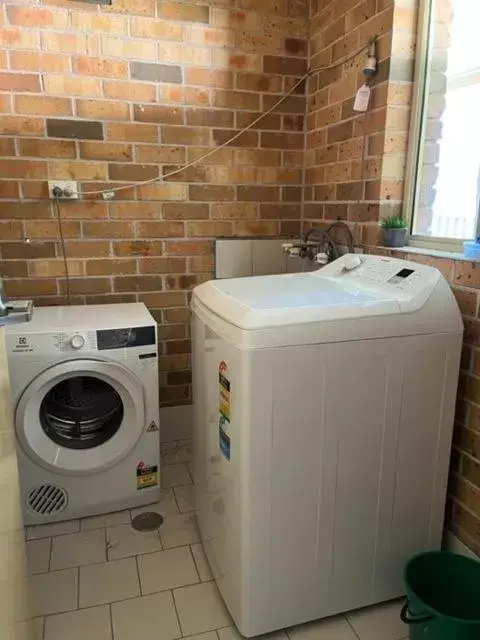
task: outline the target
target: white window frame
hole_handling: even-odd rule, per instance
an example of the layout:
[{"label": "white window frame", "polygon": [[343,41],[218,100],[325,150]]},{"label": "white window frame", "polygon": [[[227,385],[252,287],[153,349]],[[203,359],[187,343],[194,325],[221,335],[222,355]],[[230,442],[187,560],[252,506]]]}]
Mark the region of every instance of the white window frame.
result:
[{"label": "white window frame", "polygon": [[[409,232],[408,245],[413,247],[463,253],[463,240],[454,238],[425,236],[413,233],[414,218],[416,214],[419,185],[418,174],[418,164],[423,154],[424,143],[425,109],[425,102],[428,97],[428,92],[424,89],[429,86],[431,69],[430,58],[429,38],[435,0],[419,0],[418,7],[418,17],[413,91],[405,181],[403,216],[409,226]],[[480,235],[480,215],[477,215],[477,235]]]}]

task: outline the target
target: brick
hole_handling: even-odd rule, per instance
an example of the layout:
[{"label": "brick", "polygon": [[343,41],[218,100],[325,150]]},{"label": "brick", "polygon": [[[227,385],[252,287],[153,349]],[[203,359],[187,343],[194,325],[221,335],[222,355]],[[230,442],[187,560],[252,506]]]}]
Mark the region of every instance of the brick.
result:
[{"label": "brick", "polygon": [[267,92],[278,93],[282,91],[282,77],[279,75],[256,73],[238,73],[236,80],[236,88],[245,90]]},{"label": "brick", "polygon": [[177,107],[171,107],[143,104],[134,105],[134,120],[142,122],[156,122],[164,124],[179,125],[183,124],[183,110]]},{"label": "brick", "polygon": [[41,71],[46,72],[65,73],[69,72],[70,66],[70,60],[68,56],[55,53],[55,54],[42,52],[10,51],[10,65],[13,70],[32,71]]},{"label": "brick", "polygon": [[211,255],[213,250],[212,243],[208,241],[186,240],[180,241],[167,241],[165,244],[165,252],[167,255],[178,256],[188,256]]},{"label": "brick", "polygon": [[39,75],[35,74],[24,73],[20,74],[4,72],[0,72],[0,90],[3,91],[26,92],[40,92],[40,86]]},{"label": "brick", "polygon": [[23,198],[34,199],[48,199],[50,198],[47,181],[41,181],[35,180],[29,181],[23,180],[19,183],[21,187],[21,195]]},{"label": "brick", "polygon": [[62,208],[62,218],[73,219],[104,219],[108,217],[108,212],[107,203],[103,202],[84,201],[82,202],[70,202]]},{"label": "brick", "polygon": [[73,77],[62,75],[43,75],[43,81],[44,91],[47,93],[74,96],[85,96],[102,97],[102,89],[101,80],[95,78],[85,77]]},{"label": "brick", "polygon": [[295,56],[306,57],[308,54],[308,43],[306,40],[297,38],[285,38],[285,52],[290,55]]},{"label": "brick", "polygon": [[155,125],[141,124],[131,123],[127,124],[119,123],[107,123],[105,126],[105,139],[112,140],[135,142],[158,142],[158,127]]},{"label": "brick", "polygon": [[[17,182],[8,181],[4,180],[0,180],[0,198],[5,199],[14,199],[19,197],[19,186]],[[0,233],[0,238],[2,237]]]},{"label": "brick", "polygon": [[267,219],[285,219],[300,218],[301,214],[301,208],[299,204],[260,204],[260,218]]},{"label": "brick", "polygon": [[455,264],[454,280],[455,284],[461,285],[477,289],[480,288],[480,265],[474,262],[457,261]]},{"label": "brick", "polygon": [[164,19],[191,22],[195,22],[209,24],[210,10],[208,6],[202,5],[188,5],[178,2],[168,2],[162,1],[159,5],[159,16]]},{"label": "brick", "polygon": [[225,221],[201,221],[197,222],[187,222],[187,235],[190,237],[211,237],[232,236],[232,227],[231,222]]},{"label": "brick", "polygon": [[198,108],[194,109],[190,108],[185,110],[186,124],[191,125],[209,127],[232,127],[234,123],[234,112],[221,109],[202,109]]},{"label": "brick", "polygon": [[163,203],[163,214],[165,219],[170,220],[182,220],[187,219],[191,220],[196,219],[204,219],[209,217],[209,205],[207,204],[190,202],[180,203],[172,203]]},{"label": "brick", "polygon": [[131,275],[133,276],[117,277],[113,277],[114,289],[115,291],[124,292],[150,291],[160,291],[163,287],[163,279],[157,276],[143,275]]},{"label": "brick", "polygon": [[190,105],[207,106],[210,104],[210,90],[196,87],[186,87],[175,85],[161,85],[158,87],[159,101],[163,103],[173,103]]},{"label": "brick", "polygon": [[303,135],[295,133],[280,133],[269,132],[261,134],[260,147],[283,149],[303,149]]},{"label": "brick", "polygon": [[148,101],[152,102],[156,100],[156,87],[148,84],[116,81],[104,81],[103,88],[105,96],[106,97],[123,100]]},{"label": "brick", "polygon": [[211,274],[214,269],[214,263],[213,256],[198,256],[196,257],[191,257],[187,259],[188,269],[189,272],[203,273],[207,273]]},{"label": "brick", "polygon": [[9,113],[12,111],[11,104],[10,95],[6,94],[1,94],[0,97],[0,112],[3,113]]},{"label": "brick", "polygon": [[106,179],[106,165],[99,162],[92,162],[51,160],[48,164],[49,172],[49,178],[53,179],[102,180]]},{"label": "brick", "polygon": [[233,88],[234,75],[231,71],[223,70],[212,70],[197,68],[187,68],[185,71],[185,83],[191,85],[208,86],[226,88]]},{"label": "brick", "polygon": [[137,187],[137,197],[141,200],[171,200],[178,201],[187,199],[187,185],[182,184],[164,183],[157,182],[152,184]]},{"label": "brick", "polygon": [[99,42],[97,37],[86,33],[59,33],[47,31],[42,31],[41,36],[42,46],[42,50],[69,53],[81,53],[88,51],[91,55],[95,55],[99,53]]},{"label": "brick", "polygon": [[261,71],[262,63],[262,56],[254,53],[247,54],[245,53],[232,52],[228,50],[220,49],[213,49],[213,66],[221,68],[226,68],[232,70],[250,71],[254,72]]},{"label": "brick", "polygon": [[47,135],[51,137],[62,138],[85,139],[92,139],[103,140],[103,126],[101,122],[86,121],[53,119],[47,119]]},{"label": "brick", "polygon": [[301,76],[307,72],[307,60],[298,58],[268,55],[264,55],[263,68],[264,73],[269,73],[285,75]]},{"label": "brick", "polygon": [[235,47],[236,41],[236,35],[234,29],[222,28],[207,28],[203,26],[195,25],[186,27],[184,31],[184,36],[185,42],[200,46],[221,47]]},{"label": "brick", "polygon": [[14,219],[34,219],[51,218],[50,202],[21,202],[16,202],[6,203],[2,206],[8,214],[8,217]]},{"label": "brick", "polygon": [[[58,239],[58,224],[56,220],[37,220],[33,221],[25,221],[25,231],[26,237],[33,239]],[[71,221],[64,221],[62,227],[64,237],[78,237],[80,234],[80,223]]]},{"label": "brick", "polygon": [[168,43],[158,43],[158,57],[163,63],[172,64],[179,64],[198,67],[210,67],[212,63],[212,50],[206,47],[200,47],[186,46],[183,44],[170,42]]},{"label": "brick", "polygon": [[258,205],[256,204],[234,203],[229,203],[225,204],[212,204],[211,218],[216,219],[234,220],[251,219],[257,218],[257,213]]},{"label": "brick", "polygon": [[269,166],[279,166],[281,163],[281,152],[276,150],[264,149],[235,149],[235,160],[237,165]]},{"label": "brick", "polygon": [[81,142],[79,146],[80,158],[100,160],[117,160],[119,161],[132,160],[132,146],[127,144],[110,143],[100,142]]},{"label": "brick", "polygon": [[66,98],[40,96],[16,95],[14,99],[15,111],[18,113],[34,115],[44,115],[67,116],[72,114],[72,109],[71,100]]},{"label": "brick", "polygon": [[18,239],[23,237],[23,226],[20,221],[9,221],[5,222],[0,222],[0,238],[4,239]]},{"label": "brick", "polygon": [[147,38],[151,38],[157,40],[164,40],[177,41],[181,42],[183,39],[183,29],[181,25],[165,21],[153,20],[150,18],[139,18],[141,17],[131,19],[131,32],[134,37]]},{"label": "brick", "polygon": [[239,201],[264,202],[269,202],[278,201],[280,198],[280,191],[279,187],[273,186],[237,186],[237,198]]},{"label": "brick", "polygon": [[154,165],[136,164],[120,164],[110,163],[108,166],[108,174],[110,180],[114,180],[130,182],[149,180],[158,177],[159,173],[158,166]]},{"label": "brick", "polygon": [[[121,38],[104,36],[102,39],[102,53],[104,56],[121,58],[123,60],[128,60],[132,58],[139,60],[146,60],[148,61],[157,59],[157,50],[156,43],[151,41],[139,40],[131,38]],[[130,63],[131,70],[135,63]]]},{"label": "brick", "polygon": [[37,258],[47,258],[56,256],[56,246],[54,242],[32,242],[28,243],[22,242],[9,242],[1,245],[2,257],[5,259],[15,259],[20,258],[24,259]]},{"label": "brick", "polygon": [[148,256],[152,255],[157,256],[163,254],[163,244],[161,241],[145,240],[147,241],[142,240],[124,241],[121,240],[113,243],[113,247],[115,255],[120,256]]},{"label": "brick", "polygon": [[154,258],[142,258],[138,260],[139,269],[140,273],[155,274],[162,273],[160,274],[175,273],[184,273],[186,269],[185,258],[174,258],[156,257]]},{"label": "brick", "polygon": [[321,184],[315,186],[314,191],[315,196],[315,200],[321,202],[327,201],[331,201],[335,199],[335,185],[325,185]]},{"label": "brick", "polygon": [[24,29],[13,27],[8,28],[0,28],[0,48],[11,49],[39,49],[39,32],[34,29]]},{"label": "brick", "polygon": [[[61,277],[65,276],[65,267],[63,259],[57,259],[55,260],[37,260],[29,263],[29,273],[30,277]],[[68,260],[68,268],[69,276],[79,276],[84,275],[84,268],[83,261],[77,260]]]},{"label": "brick", "polygon": [[223,186],[205,185],[189,185],[189,199],[195,201],[214,201],[218,202],[223,201],[231,201],[235,199],[235,194],[233,186],[227,185]]},{"label": "brick", "polygon": [[304,97],[296,96],[291,96],[284,100],[278,106],[274,106],[279,102],[279,96],[263,95],[263,111],[273,108],[275,113],[282,113],[303,114],[305,111],[305,101]]},{"label": "brick", "polygon": [[15,142],[14,138],[0,138],[0,156],[12,156],[16,155],[15,148]]},{"label": "brick", "polygon": [[266,220],[261,221],[245,220],[235,221],[235,236],[277,236],[278,234],[278,224],[276,221]]},{"label": "brick", "polygon": [[22,27],[52,27],[58,29],[64,29],[68,27],[68,13],[65,11],[53,11],[45,8],[37,7],[8,6],[6,9],[8,19],[11,25],[18,25]]},{"label": "brick", "polygon": [[[189,367],[189,356],[186,354],[179,355],[159,356],[159,370],[164,371],[183,370]],[[171,295],[166,293],[162,295]]]},{"label": "brick", "polygon": [[53,279],[27,278],[29,279],[7,279],[3,282],[7,297],[18,297],[25,298],[42,295],[55,295],[57,292],[57,282]]},{"label": "brick", "polygon": [[127,62],[87,56],[77,56],[73,58],[73,72],[82,75],[88,75],[100,77],[115,78],[124,78],[128,77],[128,66]]},{"label": "brick", "polygon": [[134,231],[132,222],[116,221],[101,222],[93,221],[83,222],[83,232],[85,237],[94,238],[103,238],[107,239],[114,238],[122,238],[134,237]]},{"label": "brick", "polygon": [[[241,133],[241,130],[230,129],[232,130],[220,129],[213,129],[213,140],[215,144],[220,145],[227,143],[229,146],[242,147],[258,147],[258,134],[254,131],[248,131]],[[233,139],[236,135],[242,133],[237,138]]]},{"label": "brick", "polygon": [[138,80],[153,82],[182,83],[182,72],[180,66],[140,62],[130,62],[131,77]]},{"label": "brick", "polygon": [[[128,19],[122,16],[106,15],[76,11],[71,11],[71,25],[73,30],[78,31],[92,32],[97,31],[103,33],[110,33],[128,35]],[[85,5],[81,7],[84,9]]]},{"label": "brick", "polygon": [[183,292],[160,292],[156,293],[139,293],[138,298],[139,302],[142,302],[148,306],[154,308],[173,307],[184,306],[186,303],[186,294]]},{"label": "brick", "polygon": [[[70,281],[70,289],[72,294],[94,294],[107,293],[112,290],[110,278],[100,277],[92,277],[88,278],[72,278]],[[64,282],[60,281],[61,289],[64,289]]]},{"label": "brick", "polygon": [[2,260],[2,277],[11,278],[21,278],[28,277],[28,267],[26,262],[17,260],[11,261]]},{"label": "brick", "polygon": [[129,0],[116,0],[112,5],[102,5],[100,9],[106,13],[115,13],[154,16],[155,14],[155,7],[156,3],[155,0],[137,0],[134,4]]},{"label": "brick", "polygon": [[478,462],[464,456],[462,456],[462,475],[477,488],[480,488],[480,460]]},{"label": "brick", "polygon": [[184,226],[182,222],[166,222],[156,221],[154,222],[139,222],[137,225],[137,236],[140,237],[152,238],[173,237],[184,237]]},{"label": "brick", "polygon": [[165,144],[194,145],[210,145],[210,129],[197,127],[175,126],[163,126],[161,134],[163,143]]},{"label": "brick", "polygon": [[[260,96],[254,93],[249,92],[226,90],[219,90],[221,89],[213,91],[213,106],[234,109],[257,110],[260,108]],[[224,126],[219,124],[216,126]]]},{"label": "brick", "polygon": [[130,117],[130,111],[128,103],[82,99],[76,99],[76,113],[78,117],[83,118],[106,120],[128,120]]},{"label": "brick", "polygon": [[452,290],[454,294],[461,312],[462,314],[475,317],[477,315],[478,303],[478,298],[477,293],[478,292],[464,289],[460,289],[455,287]]},{"label": "brick", "polygon": [[62,140],[34,139],[29,139],[19,140],[19,154],[22,156],[39,157],[72,158],[76,158],[76,152],[75,143],[70,141]]},{"label": "brick", "polygon": [[37,161],[32,161],[20,159],[9,159],[7,160],[0,160],[0,175],[4,178],[47,178],[47,166],[45,162]]},{"label": "brick", "polygon": [[180,371],[176,372],[168,372],[167,377],[167,381],[168,385],[177,385],[190,384],[192,380],[192,376],[190,371]]},{"label": "brick", "polygon": [[174,147],[172,146],[144,145],[136,145],[136,158],[138,162],[165,164],[163,163],[184,163],[186,154],[185,149],[181,146]]},{"label": "brick", "polygon": [[112,202],[110,205],[110,218],[137,219],[156,219],[161,218],[161,204],[157,202]]}]

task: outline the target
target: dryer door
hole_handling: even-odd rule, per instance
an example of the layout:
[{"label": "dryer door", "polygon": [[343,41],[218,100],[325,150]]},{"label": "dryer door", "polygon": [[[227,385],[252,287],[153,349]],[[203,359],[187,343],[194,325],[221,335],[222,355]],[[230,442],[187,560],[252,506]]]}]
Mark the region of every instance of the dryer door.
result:
[{"label": "dryer door", "polygon": [[16,406],[15,425],[19,442],[26,453],[34,462],[57,473],[82,474],[102,471],[118,462],[132,450],[143,432],[145,424],[144,394],[141,383],[128,370],[118,363],[83,359],[75,359],[52,366],[35,378],[25,390]]}]

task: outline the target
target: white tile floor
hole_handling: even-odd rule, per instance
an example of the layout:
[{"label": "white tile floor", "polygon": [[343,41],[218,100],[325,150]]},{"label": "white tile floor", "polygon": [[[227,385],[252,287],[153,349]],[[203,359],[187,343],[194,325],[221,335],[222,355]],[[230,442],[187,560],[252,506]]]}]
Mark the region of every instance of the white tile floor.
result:
[{"label": "white tile floor", "polygon": [[[62,523],[27,528],[27,547],[37,640],[137,640],[142,637],[169,640],[188,637],[194,640],[241,640],[213,582],[211,572],[201,547],[194,519],[191,471],[191,447],[188,441],[166,444],[162,449],[164,493],[160,502],[156,505]],[[403,640],[408,634],[399,619],[400,603],[394,602],[323,621],[306,624],[268,635],[268,640]],[[162,514],[165,520],[158,532],[137,533],[131,526],[131,518],[139,513],[153,510]]]}]

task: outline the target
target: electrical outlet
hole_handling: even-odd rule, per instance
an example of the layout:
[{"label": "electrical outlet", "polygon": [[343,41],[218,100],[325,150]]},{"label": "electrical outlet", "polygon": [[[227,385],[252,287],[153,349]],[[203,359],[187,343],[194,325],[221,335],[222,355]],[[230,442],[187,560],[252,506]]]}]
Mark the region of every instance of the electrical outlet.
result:
[{"label": "electrical outlet", "polygon": [[[78,185],[77,181],[59,180],[49,180],[48,183],[49,194],[51,198],[57,197],[64,200],[67,199],[78,199]],[[62,195],[56,196],[54,192],[55,187],[56,187],[62,190]]]}]

